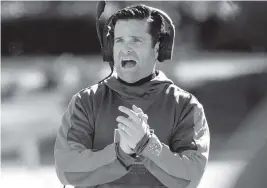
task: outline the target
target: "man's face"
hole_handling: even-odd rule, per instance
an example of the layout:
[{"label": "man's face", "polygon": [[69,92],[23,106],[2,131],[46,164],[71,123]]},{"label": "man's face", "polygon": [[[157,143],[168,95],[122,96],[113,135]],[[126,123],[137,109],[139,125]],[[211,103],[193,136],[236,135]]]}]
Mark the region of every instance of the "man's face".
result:
[{"label": "man's face", "polygon": [[115,69],[119,77],[123,80],[129,83],[133,83],[141,79],[150,75],[155,69],[156,61],[158,52],[157,54],[158,43],[154,49],[152,46],[152,36],[148,32],[148,28],[149,26],[146,20],[133,20],[118,20],[115,26],[114,33],[114,47],[113,51],[114,63]]}]

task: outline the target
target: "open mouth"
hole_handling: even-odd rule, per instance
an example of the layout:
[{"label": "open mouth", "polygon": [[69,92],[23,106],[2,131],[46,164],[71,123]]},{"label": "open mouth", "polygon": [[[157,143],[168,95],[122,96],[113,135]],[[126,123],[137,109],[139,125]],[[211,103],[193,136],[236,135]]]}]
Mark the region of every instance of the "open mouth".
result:
[{"label": "open mouth", "polygon": [[122,67],[125,68],[130,68],[134,67],[137,63],[136,61],[132,60],[122,60],[121,63]]}]

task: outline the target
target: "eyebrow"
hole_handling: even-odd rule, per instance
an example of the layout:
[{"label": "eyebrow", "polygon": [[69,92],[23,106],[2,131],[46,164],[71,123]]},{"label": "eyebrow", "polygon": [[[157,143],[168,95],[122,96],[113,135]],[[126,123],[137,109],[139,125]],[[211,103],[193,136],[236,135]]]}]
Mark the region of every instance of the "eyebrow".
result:
[{"label": "eyebrow", "polygon": [[130,37],[135,38],[144,39],[144,37],[138,36],[132,36]]},{"label": "eyebrow", "polygon": [[[130,36],[133,38],[137,38],[144,39],[144,37],[138,36]],[[116,37],[115,40],[122,39],[124,37]]]},{"label": "eyebrow", "polygon": [[122,37],[116,37],[115,40],[122,39]]}]

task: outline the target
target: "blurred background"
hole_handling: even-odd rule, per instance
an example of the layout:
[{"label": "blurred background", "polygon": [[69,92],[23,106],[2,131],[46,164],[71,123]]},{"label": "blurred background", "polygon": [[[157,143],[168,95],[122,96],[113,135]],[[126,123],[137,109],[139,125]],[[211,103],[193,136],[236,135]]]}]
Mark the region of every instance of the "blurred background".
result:
[{"label": "blurred background", "polygon": [[[174,54],[172,60],[158,65],[158,69],[162,70],[180,87],[194,94],[204,106],[211,133],[211,146],[209,163],[199,187],[204,188],[267,188],[267,182],[267,76],[267,2],[196,1],[146,2],[142,3],[159,8],[167,12],[173,20],[176,27],[176,34]],[[110,71],[108,64],[103,62],[95,25],[97,1],[31,1],[1,1],[1,173],[1,188],[11,188],[20,186],[29,188],[58,187],[62,186],[55,175],[53,150],[56,134],[63,114],[72,95],[76,93],[81,89],[96,83],[108,75]],[[116,10],[138,2],[109,1],[101,18],[101,26]]]}]

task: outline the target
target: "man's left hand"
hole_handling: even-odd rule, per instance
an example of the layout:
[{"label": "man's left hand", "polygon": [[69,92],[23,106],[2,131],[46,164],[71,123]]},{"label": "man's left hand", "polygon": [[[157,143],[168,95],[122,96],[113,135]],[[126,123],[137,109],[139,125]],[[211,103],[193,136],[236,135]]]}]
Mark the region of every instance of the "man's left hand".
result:
[{"label": "man's left hand", "polygon": [[118,116],[116,119],[118,123],[119,131],[121,135],[122,136],[126,138],[131,148],[134,149],[136,146],[146,133],[149,128],[147,121],[148,118],[146,114],[144,114],[142,110],[134,105],[133,106],[133,110],[130,109],[123,106],[119,106],[119,110],[124,113],[128,115],[128,118],[122,116]]}]

